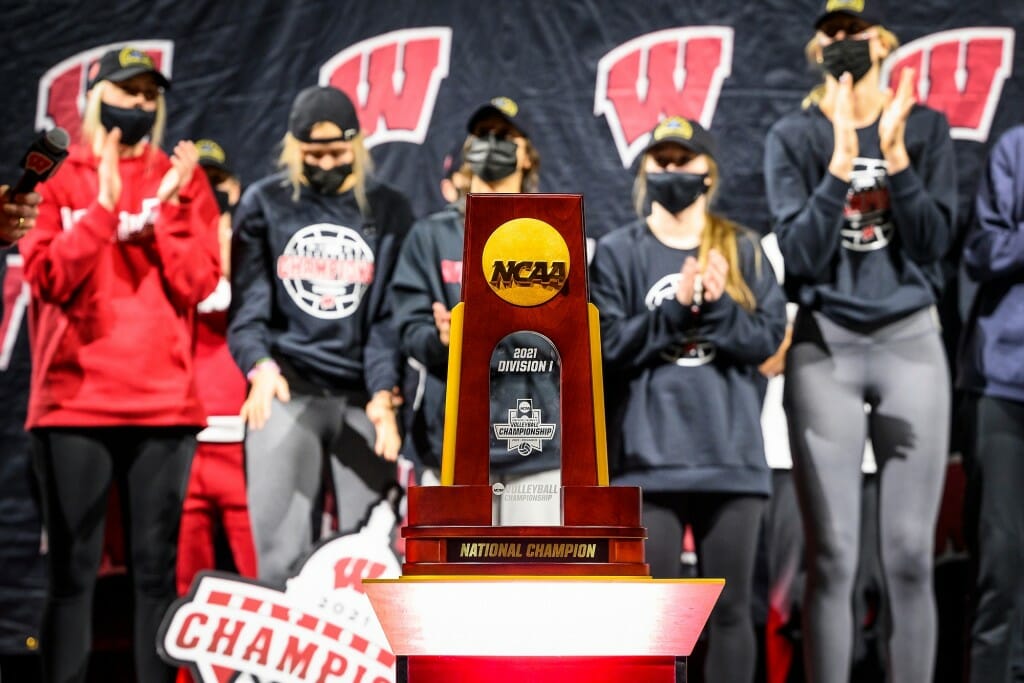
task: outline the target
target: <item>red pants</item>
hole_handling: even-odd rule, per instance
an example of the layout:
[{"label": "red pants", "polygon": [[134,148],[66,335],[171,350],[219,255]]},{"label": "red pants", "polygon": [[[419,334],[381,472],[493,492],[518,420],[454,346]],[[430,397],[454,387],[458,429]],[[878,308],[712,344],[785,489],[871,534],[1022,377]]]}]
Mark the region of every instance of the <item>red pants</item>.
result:
[{"label": "red pants", "polygon": [[256,561],[247,502],[243,462],[243,443],[199,443],[192,465],[181,521],[177,565],[177,584],[179,595],[187,592],[196,574],[201,570],[215,568],[214,545],[214,533],[219,519],[226,535],[238,573],[245,577],[256,578]]}]

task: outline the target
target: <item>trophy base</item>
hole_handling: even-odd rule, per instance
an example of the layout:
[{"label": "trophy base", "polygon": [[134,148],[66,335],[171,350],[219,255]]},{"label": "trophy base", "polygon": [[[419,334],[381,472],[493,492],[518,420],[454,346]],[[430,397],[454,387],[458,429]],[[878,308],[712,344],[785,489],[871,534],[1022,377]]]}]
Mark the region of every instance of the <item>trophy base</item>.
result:
[{"label": "trophy base", "polygon": [[441,575],[556,576],[649,576],[649,569],[644,560],[645,529],[640,525],[640,491],[638,487],[568,486],[562,488],[562,526],[492,526],[492,489],[485,485],[456,486],[412,487],[409,491],[409,524],[401,531],[406,543],[406,561],[403,565],[403,575],[430,576]]}]

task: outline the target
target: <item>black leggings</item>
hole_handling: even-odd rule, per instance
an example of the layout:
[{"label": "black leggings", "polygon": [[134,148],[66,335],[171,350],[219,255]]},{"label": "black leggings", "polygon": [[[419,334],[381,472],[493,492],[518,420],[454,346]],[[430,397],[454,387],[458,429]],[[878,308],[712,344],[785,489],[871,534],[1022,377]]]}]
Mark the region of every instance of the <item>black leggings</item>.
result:
[{"label": "black leggings", "polygon": [[128,569],[134,585],[134,650],[137,679],[146,683],[175,680],[175,669],[163,663],[156,652],[156,635],[161,619],[176,595],[175,578],[178,527],[191,458],[195,449],[194,429],[187,428],[123,428],[37,429],[32,432],[33,458],[41,490],[44,520],[48,536],[49,589],[41,634],[44,680],[48,683],[78,683],[85,680],[92,635],[92,607],[94,587],[102,555],[108,495],[112,481],[116,481],[120,492]]},{"label": "black leggings", "polygon": [[708,621],[708,649],[703,675],[708,683],[750,683],[753,679],[756,657],[756,644],[751,611],[753,577],[758,535],[766,499],[762,497],[724,494],[677,492],[644,492],[643,521],[648,533],[646,556],[653,578],[679,578],[681,574],[681,545],[685,524],[690,523],[695,538],[700,576],[726,579],[726,585]]},{"label": "black leggings", "polygon": [[1008,683],[1024,679],[1024,497],[1024,403],[987,396],[970,396],[963,408],[970,418],[965,462],[968,479],[967,495],[965,503],[965,530],[976,574],[974,587],[970,650],[970,683]]},{"label": "black leggings", "polygon": [[866,437],[870,436],[878,466],[879,498],[876,521],[887,606],[887,680],[896,682],[931,681],[935,661],[937,622],[932,583],[934,532],[948,455],[950,388],[946,361],[936,322],[928,309],[866,334],[848,330],[818,315],[811,316],[802,311],[794,325],[794,341],[788,352],[784,401],[789,425],[793,467],[808,550],[808,577],[804,609],[805,657],[808,679],[816,683],[844,683],[849,680],[854,632],[852,601],[857,568],[860,533],[862,480],[861,465]]}]

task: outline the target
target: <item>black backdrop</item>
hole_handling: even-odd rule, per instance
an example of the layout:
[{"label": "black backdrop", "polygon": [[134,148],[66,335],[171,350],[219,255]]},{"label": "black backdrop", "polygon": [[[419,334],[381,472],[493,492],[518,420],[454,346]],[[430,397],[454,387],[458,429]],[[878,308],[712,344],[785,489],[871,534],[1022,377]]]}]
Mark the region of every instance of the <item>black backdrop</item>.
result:
[{"label": "black backdrop", "polygon": [[[376,135],[373,155],[380,175],[409,194],[420,214],[441,206],[437,190],[441,156],[460,136],[469,111],[496,94],[515,98],[531,121],[530,133],[543,155],[542,190],[585,194],[589,234],[597,236],[630,218],[630,169],[625,168],[607,115],[595,96],[602,57],[617,49],[623,57],[612,71],[619,117],[631,138],[668,112],[699,115],[721,139],[724,184],[719,205],[729,216],[762,231],[768,229],[761,175],[762,143],[768,126],[796,105],[818,78],[801,52],[821,3],[815,0],[517,0],[503,5],[472,0],[255,0],[236,4],[211,1],[147,0],[143,2],[4,3],[0,64],[5,122],[0,133],[0,172],[9,177],[34,128],[42,126],[47,108],[63,111],[63,125],[81,88],[81,65],[88,52],[114,42],[160,41],[170,48],[169,143],[183,137],[213,137],[222,141],[246,182],[272,171],[276,143],[284,133],[288,107],[300,88],[317,82],[323,65],[345,50],[367,56],[368,102],[393,99],[390,119],[413,118],[425,99],[417,95],[436,61],[433,107],[423,107],[426,126],[413,143],[399,130]],[[1024,55],[1012,48],[1015,30],[1024,26],[1024,2],[924,0],[915,3],[884,3],[886,23],[905,44],[931,42],[921,84],[933,91],[929,101],[950,110],[951,119],[976,119],[972,114],[983,106],[975,100],[992,94],[990,124],[958,143],[963,197],[972,191],[987,144],[996,134],[1024,117]],[[1005,82],[991,77],[992,40],[974,27],[1003,27],[1003,75],[1013,72]],[[965,54],[965,92],[936,101],[944,81],[954,82],[957,54]],[[78,65],[79,80],[59,79],[49,93],[40,82],[51,69],[66,75]],[[356,83],[361,64],[358,54],[348,70]],[[367,112],[362,123],[369,130],[381,129]],[[399,69],[391,68],[396,52],[404,58]],[[418,35],[401,29],[436,27]],[[953,64],[940,60],[943,44]],[[389,98],[397,82],[402,98]]]},{"label": "black backdrop", "polygon": [[[75,128],[86,66],[107,45],[131,42],[152,50],[170,76],[168,144],[183,137],[212,137],[224,144],[244,182],[272,172],[276,143],[284,133],[289,106],[297,90],[333,76],[365,104],[362,125],[370,133],[379,175],[410,195],[419,214],[441,206],[437,185],[442,155],[462,134],[471,109],[497,94],[514,98],[529,118],[529,133],[543,154],[541,190],[584,193],[589,235],[596,237],[630,218],[631,146],[663,115],[680,113],[700,118],[719,137],[724,181],[718,209],[761,232],[768,230],[761,170],[764,133],[773,122],[796,106],[819,77],[804,61],[803,48],[822,4],[814,0],[639,0],[517,0],[500,4],[467,0],[315,0],[227,2],[182,0],[31,2],[0,1],[0,108],[0,183],[16,179],[16,164],[36,129],[55,123]],[[1018,0],[883,2],[886,22],[906,46],[895,59],[919,66],[919,85],[928,102],[946,111],[956,131],[963,227],[985,153],[999,132],[1024,119],[1024,54],[1014,48],[1016,33],[1024,27],[1024,4]],[[40,595],[40,582],[17,553],[32,553],[33,505],[22,483],[1,491],[5,522],[0,529],[0,613],[0,652],[24,651],[39,611],[27,598]],[[9,370],[0,369],[0,393],[8,406],[24,393],[27,362],[23,326],[8,307],[2,339],[15,343]],[[11,428],[0,433],[0,482],[26,482],[25,444],[18,432],[20,407],[4,414]],[[15,303],[19,290],[13,281],[5,283],[7,305]]]}]

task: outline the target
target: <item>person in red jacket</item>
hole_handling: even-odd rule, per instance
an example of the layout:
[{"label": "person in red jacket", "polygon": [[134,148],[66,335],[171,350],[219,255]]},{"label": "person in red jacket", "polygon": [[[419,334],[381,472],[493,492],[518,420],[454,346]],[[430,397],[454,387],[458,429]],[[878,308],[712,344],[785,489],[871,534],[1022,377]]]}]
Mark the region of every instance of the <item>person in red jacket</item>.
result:
[{"label": "person in red jacket", "polygon": [[197,435],[198,445],[193,461],[182,514],[177,571],[178,594],[185,594],[199,571],[217,567],[215,552],[215,533],[219,524],[225,534],[237,574],[256,578],[256,561],[247,503],[244,467],[244,422],[239,413],[246,396],[246,380],[231,356],[226,340],[228,307],[231,299],[229,276],[231,229],[231,210],[240,197],[240,183],[230,168],[224,149],[214,140],[203,139],[196,142],[200,165],[215,192],[221,212],[218,228],[221,252],[222,275],[214,292],[198,305],[195,359],[197,388],[207,414],[208,427]]},{"label": "person in red jacket", "polygon": [[197,152],[191,141],[178,142],[170,159],[159,147],[165,120],[164,92],[170,85],[146,53],[127,47],[106,52],[91,68],[81,139],[56,175],[39,188],[43,198],[35,228],[20,241],[25,278],[31,287],[30,331],[33,366],[27,420],[48,540],[49,591],[40,640],[45,681],[84,681],[90,646],[93,589],[101,557],[108,494],[113,481],[118,485],[134,595],[134,656],[139,681],[173,681],[176,670],[162,663],[155,648],[158,625],[176,594],[175,573],[179,519],[196,433],[205,423],[205,414],[194,384],[192,344],[196,306],[214,290],[220,275],[216,230],[217,208],[208,183],[196,170]]}]

